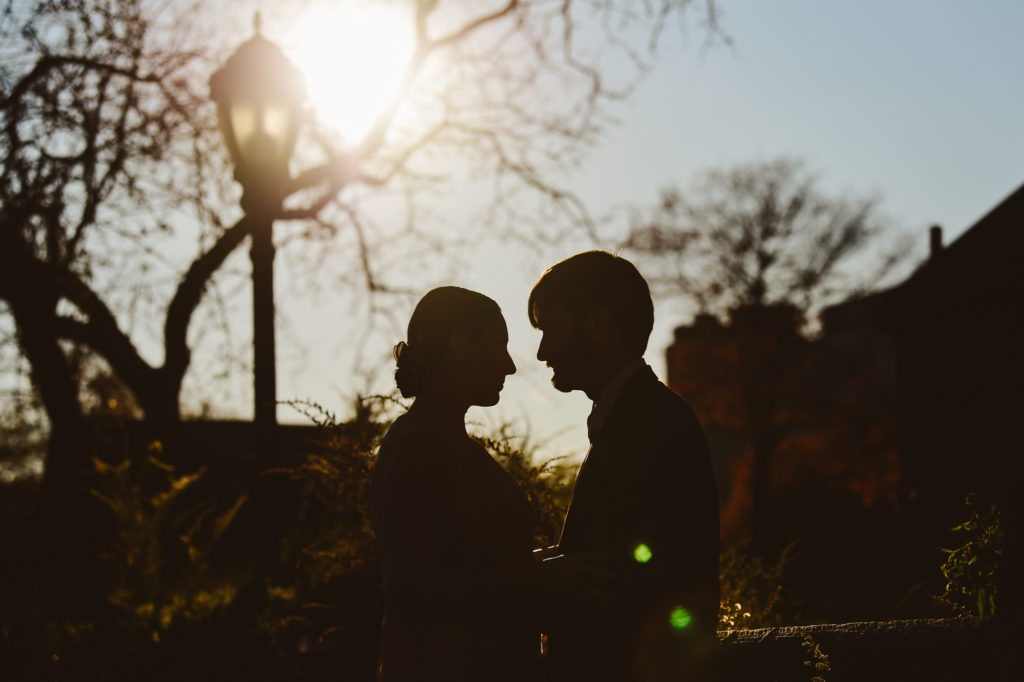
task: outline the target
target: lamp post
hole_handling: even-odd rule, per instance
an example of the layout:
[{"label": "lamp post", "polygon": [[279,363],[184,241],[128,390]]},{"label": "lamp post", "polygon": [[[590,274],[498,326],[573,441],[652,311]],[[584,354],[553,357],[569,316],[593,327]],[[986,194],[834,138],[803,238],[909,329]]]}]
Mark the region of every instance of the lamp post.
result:
[{"label": "lamp post", "polygon": [[272,443],[276,422],[276,388],[273,271],[274,247],[272,237],[272,222],[280,210],[289,176],[288,164],[294,148],[306,92],[303,76],[276,45],[262,36],[257,15],[254,36],[243,44],[210,79],[211,99],[217,104],[220,127],[235,167],[234,177],[243,187],[242,207],[251,221],[251,256],[253,267],[254,369],[254,422],[260,442]]}]

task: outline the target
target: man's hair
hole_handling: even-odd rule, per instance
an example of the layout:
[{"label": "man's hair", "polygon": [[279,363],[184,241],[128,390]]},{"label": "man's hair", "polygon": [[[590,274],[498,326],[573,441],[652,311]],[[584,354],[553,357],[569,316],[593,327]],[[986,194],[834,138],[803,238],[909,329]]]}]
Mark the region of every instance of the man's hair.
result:
[{"label": "man's hair", "polygon": [[631,262],[607,251],[594,250],[576,254],[550,267],[542,274],[531,291],[528,303],[528,313],[531,324],[540,330],[545,311],[557,306],[576,319],[582,314],[597,307],[605,309],[616,324],[625,345],[641,354],[645,352],[653,324],[653,304],[647,282]]}]

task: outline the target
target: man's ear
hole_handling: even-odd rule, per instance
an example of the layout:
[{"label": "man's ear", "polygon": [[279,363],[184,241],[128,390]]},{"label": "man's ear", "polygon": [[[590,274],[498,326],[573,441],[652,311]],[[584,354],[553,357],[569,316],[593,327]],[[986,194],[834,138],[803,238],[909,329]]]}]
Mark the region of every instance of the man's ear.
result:
[{"label": "man's ear", "polygon": [[588,336],[593,339],[598,339],[604,341],[618,334],[616,325],[609,311],[604,306],[595,306],[586,312],[584,319],[584,328]]}]

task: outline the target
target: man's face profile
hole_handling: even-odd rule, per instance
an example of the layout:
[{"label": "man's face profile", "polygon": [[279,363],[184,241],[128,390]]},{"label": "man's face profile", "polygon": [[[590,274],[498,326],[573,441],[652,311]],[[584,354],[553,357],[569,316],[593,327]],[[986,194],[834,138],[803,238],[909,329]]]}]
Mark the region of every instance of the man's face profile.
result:
[{"label": "man's face profile", "polygon": [[579,322],[561,306],[552,305],[542,311],[538,310],[538,321],[542,336],[537,353],[537,359],[547,364],[553,370],[552,383],[558,391],[565,392],[582,389],[589,370],[589,351]]}]

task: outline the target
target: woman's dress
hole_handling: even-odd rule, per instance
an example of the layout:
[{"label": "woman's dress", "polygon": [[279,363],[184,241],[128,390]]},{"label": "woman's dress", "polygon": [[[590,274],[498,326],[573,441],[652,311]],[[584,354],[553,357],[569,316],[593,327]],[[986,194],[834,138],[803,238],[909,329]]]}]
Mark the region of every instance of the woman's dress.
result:
[{"label": "woman's dress", "polygon": [[384,682],[445,680],[450,681],[521,681],[534,679],[538,655],[538,636],[529,619],[531,596],[501,585],[503,574],[532,562],[532,513],[522,490],[480,445],[455,428],[443,429],[424,415],[408,414],[398,418],[383,440],[374,469],[373,494],[373,520],[380,555],[386,604],[382,633],[378,680]]}]

